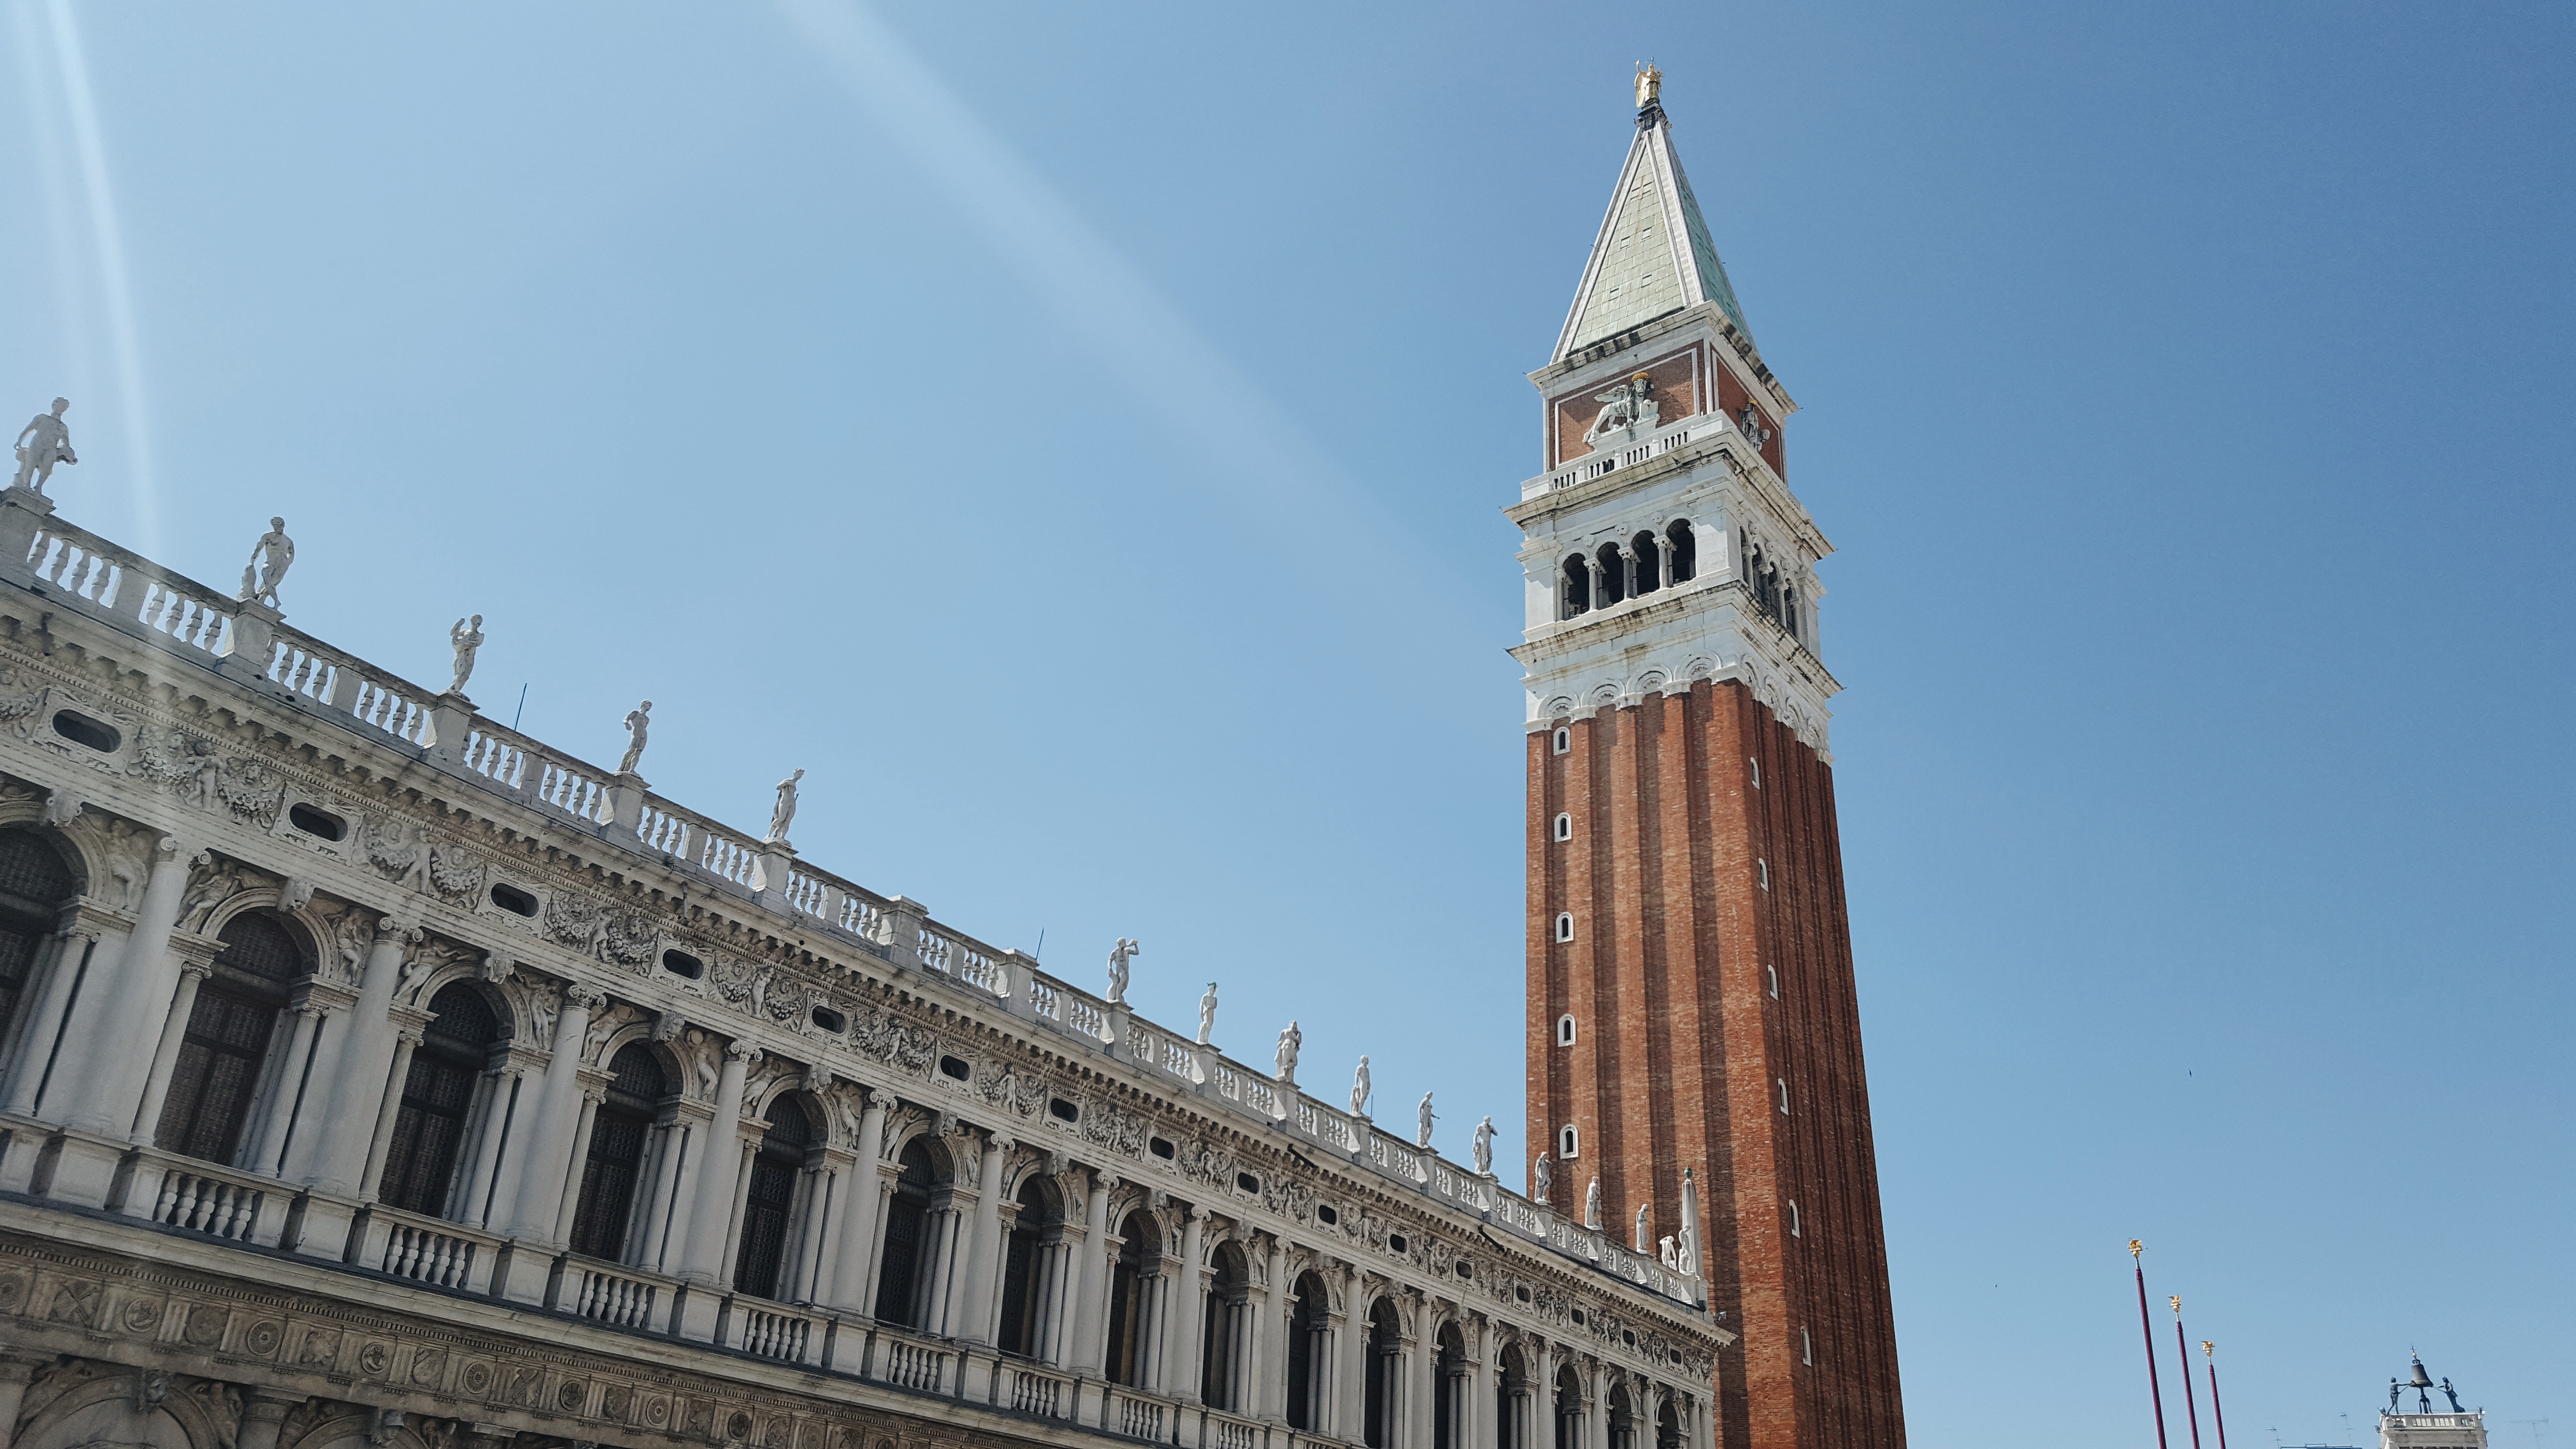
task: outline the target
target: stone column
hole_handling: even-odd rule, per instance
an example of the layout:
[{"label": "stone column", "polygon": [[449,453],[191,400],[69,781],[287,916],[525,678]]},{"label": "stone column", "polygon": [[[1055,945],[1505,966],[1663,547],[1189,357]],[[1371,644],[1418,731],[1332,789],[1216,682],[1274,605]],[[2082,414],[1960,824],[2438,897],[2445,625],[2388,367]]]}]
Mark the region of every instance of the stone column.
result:
[{"label": "stone column", "polygon": [[323,1009],[309,1001],[294,1009],[292,1025],[264,1119],[256,1136],[254,1154],[246,1165],[249,1171],[265,1176],[277,1176],[286,1149],[299,1095],[305,1084],[305,1069],[314,1038],[322,1028]]},{"label": "stone column", "polygon": [[1479,1314],[1465,1320],[1464,1341],[1471,1358],[1469,1368],[1471,1376],[1462,1396],[1467,1400],[1460,1423],[1461,1443],[1472,1445],[1492,1444],[1503,1427],[1497,1416],[1499,1374],[1492,1325]]},{"label": "stone column", "polygon": [[581,1052],[592,1013],[607,1000],[599,990],[575,982],[564,989],[551,1052],[530,1126],[514,1207],[506,1214],[503,1236],[554,1247],[552,1235],[564,1188],[571,1139],[583,1112],[583,1093],[578,1079]]},{"label": "stone column", "polygon": [[1607,1372],[1599,1362],[1587,1362],[1580,1370],[1582,1384],[1581,1449],[1607,1449]]},{"label": "stone column", "polygon": [[283,1420],[290,1410],[305,1401],[304,1396],[262,1388],[253,1388],[246,1396],[235,1441],[235,1449],[277,1449]]},{"label": "stone column", "polygon": [[1110,1196],[1121,1180],[1114,1174],[1094,1168],[1084,1238],[1076,1258],[1081,1267],[1080,1294],[1068,1339],[1070,1350],[1069,1366],[1075,1373],[1098,1375],[1104,1366],[1106,1341],[1106,1301],[1110,1268],[1107,1256],[1107,1215]]},{"label": "stone column", "polygon": [[1076,1203],[1083,1201],[1077,1171],[1058,1175],[1057,1183],[1066,1203],[1066,1216],[1042,1247],[1047,1264],[1041,1279],[1041,1297],[1044,1304],[1039,1358],[1060,1367],[1069,1367],[1075,1352],[1072,1335],[1080,1307],[1083,1252],[1086,1229],[1082,1223],[1070,1220]]},{"label": "stone column", "polygon": [[604,1102],[606,1087],[602,1085],[581,1088],[577,1122],[557,1207],[547,1241],[559,1248],[568,1247],[586,1173],[587,1154],[595,1130],[597,1109]]},{"label": "stone column", "polygon": [[150,1060],[126,1046],[134,1034],[154,1032],[177,988],[178,964],[167,949],[187,888],[189,869],[175,836],[158,840],[135,926],[111,961],[94,952],[87,978],[72,1003],[53,1082],[47,1087],[47,1106],[60,1105],[55,1119],[74,1131],[123,1141],[130,1129],[150,1067]]},{"label": "stone column", "polygon": [[872,1315],[874,1303],[865,1296],[872,1281],[877,1249],[877,1227],[884,1186],[881,1172],[883,1127],[890,1097],[882,1091],[868,1091],[854,1149],[857,1158],[850,1170],[846,1201],[840,1211],[842,1222],[841,1242],[828,1302],[845,1314]]},{"label": "stone column", "polygon": [[1625,581],[1624,595],[1628,598],[1636,598],[1639,593],[1638,585],[1641,581],[1642,562],[1631,545],[1623,544],[1618,548],[1622,574]]},{"label": "stone column", "polygon": [[1284,1244],[1274,1236],[1262,1243],[1246,1245],[1252,1249],[1251,1260],[1260,1270],[1262,1281],[1252,1294],[1250,1334],[1246,1335],[1247,1369],[1239,1399],[1241,1413],[1283,1423],[1284,1356],[1275,1348],[1285,1328],[1284,1315],[1289,1287],[1281,1281],[1288,1257]]},{"label": "stone column", "polygon": [[657,1180],[642,1242],[628,1261],[649,1271],[675,1274],[678,1261],[685,1253],[694,1192],[702,1162],[706,1125],[702,1118],[706,1108],[683,1101],[675,1112],[672,1122],[661,1128],[661,1141],[656,1162]]},{"label": "stone column", "polygon": [[1530,1415],[1530,1435],[1524,1442],[1532,1449],[1558,1449],[1555,1400],[1555,1356],[1552,1346],[1543,1341],[1524,1339],[1525,1363],[1531,1376]]},{"label": "stone column", "polygon": [[1356,1266],[1344,1264],[1341,1270],[1347,1311],[1336,1358],[1334,1418],[1338,1436],[1356,1445],[1365,1439],[1367,1348],[1370,1332],[1369,1305],[1361,1300],[1362,1280]]},{"label": "stone column", "polygon": [[53,1054],[53,1047],[74,987],[85,971],[106,927],[87,918],[88,910],[76,907],[72,913],[77,918],[48,941],[37,976],[38,988],[14,1036],[16,1043],[4,1092],[0,1097],[0,1113],[21,1117],[32,1116]]},{"label": "stone column", "polygon": [[728,1290],[735,1287],[739,1262],[740,1242],[752,1169],[759,1149],[760,1138],[751,1132],[752,1123],[740,1123],[735,1127],[731,1205],[717,1263],[717,1283]]},{"label": "stone column", "polygon": [[[407,935],[417,940],[419,932],[407,930],[389,916],[381,916],[362,970],[358,997],[342,1042],[331,1101],[344,1107],[378,1097],[386,1083],[389,1066],[398,1049],[399,1030],[391,1015],[394,994],[401,977]],[[331,1114],[298,1154],[297,1175],[310,1183],[317,1191],[346,1196],[361,1191],[367,1154],[371,1146],[370,1123],[362,1113],[343,1110]]]},{"label": "stone column", "polygon": [[1177,1276],[1175,1330],[1171,1341],[1172,1351],[1164,1380],[1171,1395],[1186,1403],[1199,1401],[1205,1368],[1199,1362],[1205,1335],[1203,1324],[1206,1295],[1203,1266],[1204,1228],[1210,1212],[1202,1203],[1187,1207]]},{"label": "stone column", "polygon": [[1006,1160],[1016,1142],[997,1131],[991,1134],[983,1153],[976,1200],[966,1231],[970,1256],[963,1280],[964,1289],[951,1306],[952,1335],[973,1344],[991,1344],[996,1333],[993,1318],[994,1288],[1000,1275],[1005,1247],[999,1224],[999,1206]]},{"label": "stone column", "polygon": [[1609,601],[1605,597],[1604,586],[1608,576],[1594,554],[1588,553],[1583,557],[1590,579],[1591,610],[1599,610],[1607,607]]},{"label": "stone column", "polygon": [[814,1170],[814,1182],[799,1257],[797,1290],[791,1300],[824,1309],[836,1305],[837,1257],[844,1237],[843,1222],[850,1214],[851,1185],[854,1176],[847,1161],[835,1149],[824,1150],[822,1165]]},{"label": "stone column", "polygon": [[414,1052],[424,1039],[422,1029],[407,1026],[398,1033],[395,1054],[390,1066],[388,1081],[382,1095],[367,1156],[358,1186],[358,1195],[362,1201],[374,1202],[379,1194],[399,1116],[400,1106]]},{"label": "stone column", "polygon": [[738,1155],[735,1146],[748,1066],[760,1058],[760,1051],[745,1041],[728,1043],[717,1087],[714,1122],[710,1125],[690,1207],[687,1248],[682,1257],[678,1276],[695,1286],[713,1289],[723,1276],[722,1252],[735,1185],[727,1169],[738,1169]]},{"label": "stone column", "polygon": [[143,1095],[128,1139],[136,1145],[149,1146],[154,1141],[195,999],[204,980],[212,971],[212,956],[190,952],[182,962],[179,983],[160,1034]]},{"label": "stone column", "polygon": [[486,1226],[496,1201],[495,1188],[502,1153],[516,1115],[516,1098],[521,1092],[525,1068],[515,1062],[487,1075],[489,1085],[477,1135],[474,1165],[466,1185],[466,1195],[457,1212],[458,1220],[476,1226]]}]

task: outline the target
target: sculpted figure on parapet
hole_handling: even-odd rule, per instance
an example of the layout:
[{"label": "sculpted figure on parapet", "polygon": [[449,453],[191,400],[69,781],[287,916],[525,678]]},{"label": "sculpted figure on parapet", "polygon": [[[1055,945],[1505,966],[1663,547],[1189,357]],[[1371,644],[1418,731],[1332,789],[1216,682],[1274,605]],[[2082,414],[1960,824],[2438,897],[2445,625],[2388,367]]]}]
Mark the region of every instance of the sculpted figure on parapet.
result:
[{"label": "sculpted figure on parapet", "polygon": [[485,638],[481,630],[483,615],[471,615],[471,623],[464,619],[458,620],[451,630],[451,642],[453,653],[453,680],[449,693],[462,695],[474,669],[476,654]]},{"label": "sculpted figure on parapet", "polygon": [[1293,1019],[1280,1035],[1274,1057],[1277,1081],[1283,1086],[1295,1087],[1295,1071],[1302,1042],[1302,1033],[1297,1022]]},{"label": "sculpted figure on parapet", "polygon": [[272,517],[270,530],[257,540],[244,570],[238,596],[241,600],[258,602],[273,608],[279,607],[278,589],[295,559],[295,544],[285,532],[283,517]]},{"label": "sculpted figure on parapet", "polygon": [[1120,937],[1108,958],[1108,985],[1107,1002],[1112,1005],[1124,1005],[1130,981],[1130,963],[1133,957],[1141,953],[1141,947],[1135,939]]},{"label": "sculpted figure on parapet", "polygon": [[784,844],[788,839],[788,832],[797,809],[798,801],[797,786],[805,771],[800,767],[777,785],[772,821],[763,843]]},{"label": "sculpted figure on parapet", "polygon": [[13,482],[16,487],[30,489],[40,494],[55,464],[76,465],[78,461],[69,443],[67,428],[61,419],[69,404],[67,399],[59,397],[53,400],[51,411],[37,415],[17,436],[15,450],[18,466]]},{"label": "sculpted figure on parapet", "polygon": [[646,699],[626,715],[623,722],[629,734],[629,743],[621,759],[617,773],[623,775],[634,774],[646,747],[649,725],[649,714],[653,701]]}]

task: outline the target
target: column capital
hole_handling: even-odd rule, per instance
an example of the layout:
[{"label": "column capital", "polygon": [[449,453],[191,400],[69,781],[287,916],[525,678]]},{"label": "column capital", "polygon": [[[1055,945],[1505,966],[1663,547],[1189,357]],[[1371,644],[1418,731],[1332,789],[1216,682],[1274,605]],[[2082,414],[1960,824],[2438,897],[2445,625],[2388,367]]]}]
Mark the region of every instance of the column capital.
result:
[{"label": "column capital", "polygon": [[741,1062],[747,1066],[759,1064],[765,1054],[757,1046],[746,1040],[737,1039],[727,1042],[724,1051],[728,1059]]},{"label": "column capital", "polygon": [[595,1012],[608,1002],[607,992],[585,983],[574,982],[567,985],[564,991],[564,1000],[567,1007],[578,1008],[586,1013]]}]

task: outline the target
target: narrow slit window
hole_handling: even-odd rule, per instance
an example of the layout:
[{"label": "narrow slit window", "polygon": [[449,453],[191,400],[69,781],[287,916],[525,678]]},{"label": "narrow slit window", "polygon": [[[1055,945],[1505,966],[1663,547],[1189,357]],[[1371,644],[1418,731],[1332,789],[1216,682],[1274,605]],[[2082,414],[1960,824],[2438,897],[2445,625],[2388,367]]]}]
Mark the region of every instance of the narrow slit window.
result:
[{"label": "narrow slit window", "polygon": [[1776,1000],[1781,996],[1778,972],[1776,965],[1766,966],[1769,984],[1769,995]]},{"label": "narrow slit window", "polygon": [[1574,919],[1570,913],[1561,913],[1556,917],[1555,940],[1560,943],[1571,943],[1574,939]]},{"label": "narrow slit window", "polygon": [[1789,1093],[1784,1079],[1775,1079],[1778,1095],[1778,1109],[1781,1115],[1790,1115],[1790,1104]]},{"label": "narrow slit window", "polygon": [[1571,840],[1573,833],[1573,823],[1570,813],[1559,813],[1554,819],[1552,834],[1554,840],[1561,842]]},{"label": "narrow slit window", "polygon": [[1812,1344],[1809,1332],[1805,1327],[1800,1327],[1801,1340],[1802,1364],[1812,1366],[1814,1362],[1812,1354]]},{"label": "narrow slit window", "polygon": [[1750,778],[1752,787],[1758,789],[1762,787],[1762,779],[1760,765],[1758,758],[1749,758],[1748,763],[1750,770]]},{"label": "narrow slit window", "polygon": [[1757,858],[1757,867],[1759,884],[1762,889],[1768,890],[1772,886],[1766,858]]},{"label": "narrow slit window", "polygon": [[1561,1159],[1576,1159],[1579,1155],[1579,1140],[1577,1127],[1572,1124],[1566,1124],[1560,1128],[1558,1136],[1558,1148]]},{"label": "narrow slit window", "polygon": [[1563,755],[1570,752],[1570,728],[1558,727],[1553,732],[1552,746],[1554,754]]},{"label": "narrow slit window", "polygon": [[1802,1237],[1800,1210],[1798,1203],[1794,1200],[1788,1200],[1788,1204],[1790,1222],[1789,1229],[1791,1237]]},{"label": "narrow slit window", "polygon": [[1569,1013],[1560,1017],[1556,1031],[1556,1042],[1559,1047],[1569,1047],[1577,1043],[1577,1028],[1575,1016]]}]

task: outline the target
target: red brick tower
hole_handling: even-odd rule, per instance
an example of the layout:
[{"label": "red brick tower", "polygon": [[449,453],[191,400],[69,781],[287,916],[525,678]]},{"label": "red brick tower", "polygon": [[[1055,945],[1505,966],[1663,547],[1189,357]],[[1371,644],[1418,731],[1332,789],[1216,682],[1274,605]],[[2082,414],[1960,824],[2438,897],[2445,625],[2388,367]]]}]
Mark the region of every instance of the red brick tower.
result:
[{"label": "red brick tower", "polygon": [[1895,1342],[1826,731],[1836,683],[1820,660],[1815,565],[1831,548],[1786,484],[1781,424],[1795,406],[1759,356],[1679,161],[1650,74],[1640,77],[1639,128],[1551,364],[1531,375],[1544,399],[1544,465],[1508,514],[1523,530],[1528,616],[1520,658],[1528,691],[1528,1140],[1550,1158],[1556,1210],[1578,1215],[1597,1176],[1606,1230],[1628,1239],[1638,1207],[1649,1209],[1651,1239],[1678,1232],[1683,1170],[1701,1184],[1703,1270],[1725,1325],[1743,1335],[1718,1366],[1719,1432],[1728,1449],[1898,1449],[1904,1442]]}]

